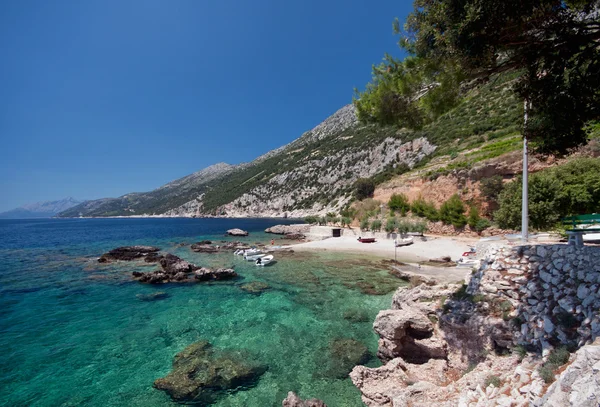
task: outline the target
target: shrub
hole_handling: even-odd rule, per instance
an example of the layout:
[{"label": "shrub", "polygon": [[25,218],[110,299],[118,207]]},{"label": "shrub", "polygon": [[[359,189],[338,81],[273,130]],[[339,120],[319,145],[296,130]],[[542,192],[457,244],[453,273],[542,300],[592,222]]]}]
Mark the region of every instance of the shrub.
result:
[{"label": "shrub", "polygon": [[382,222],[379,220],[377,219],[373,221],[371,225],[371,230],[376,231],[380,231],[382,226]]},{"label": "shrub", "polygon": [[[591,158],[574,159],[563,165],[547,169],[531,175],[529,182],[529,217],[531,228],[539,230],[550,230],[562,217],[574,214],[582,214],[598,212],[600,199],[600,160]],[[498,197],[499,208],[494,214],[494,218],[502,228],[518,229],[521,222],[521,208],[522,180],[520,177],[506,185]]]},{"label": "shrub", "polygon": [[538,372],[544,381],[548,384],[553,382],[555,378],[555,371],[560,367],[567,363],[570,357],[569,351],[565,347],[561,347],[555,349],[551,351],[546,362],[538,369]]},{"label": "shrub", "polygon": [[385,229],[386,232],[391,233],[395,231],[397,224],[396,219],[394,218],[388,218],[386,222]]},{"label": "shrub", "polygon": [[329,220],[325,217],[320,217],[318,221],[319,225],[327,225],[328,221]]},{"label": "shrub", "polygon": [[463,203],[458,195],[456,193],[445,202],[442,205],[439,212],[440,219],[446,224],[450,224],[458,228],[464,227],[467,223],[467,219],[464,214],[465,208]]},{"label": "shrub", "polygon": [[304,220],[305,222],[312,225],[313,224],[317,224],[319,220],[320,219],[316,216],[308,216],[304,218]]},{"label": "shrub", "polygon": [[486,219],[480,217],[478,209],[474,205],[470,209],[467,221],[469,226],[470,226],[471,230],[477,231],[479,233],[490,226],[490,222]]},{"label": "shrub", "polygon": [[393,194],[388,202],[388,206],[390,210],[395,211],[399,211],[403,217],[409,211],[410,207],[409,201],[407,196],[403,194]]},{"label": "shrub", "polygon": [[373,181],[369,179],[362,178],[355,181],[355,196],[357,200],[361,200],[373,197],[374,192],[375,188],[375,185]]},{"label": "shrub", "polygon": [[495,203],[497,200],[504,187],[503,179],[501,175],[496,175],[491,177],[482,179],[480,182],[480,190],[482,195],[486,200],[487,202],[491,202]]},{"label": "shrub", "polygon": [[411,211],[414,215],[425,218],[433,222],[439,221],[439,215],[437,210],[434,204],[425,200],[420,196],[412,202],[411,207]]},{"label": "shrub", "polygon": [[491,385],[492,385],[497,388],[498,388],[501,386],[502,382],[500,378],[498,376],[494,375],[491,375],[487,377],[484,384],[484,388],[486,388]]},{"label": "shrub", "polygon": [[352,223],[352,219],[348,217],[342,217],[341,220],[341,225],[344,226],[348,226]]},{"label": "shrub", "polygon": [[369,219],[367,218],[365,218],[361,220],[360,225],[360,229],[364,231],[368,230],[369,228]]}]

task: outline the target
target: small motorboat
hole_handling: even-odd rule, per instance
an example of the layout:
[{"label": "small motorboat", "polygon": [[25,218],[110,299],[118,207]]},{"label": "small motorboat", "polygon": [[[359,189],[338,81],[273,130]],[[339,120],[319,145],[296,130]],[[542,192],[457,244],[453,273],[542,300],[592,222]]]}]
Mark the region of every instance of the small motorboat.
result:
[{"label": "small motorboat", "polygon": [[255,248],[251,248],[249,249],[239,249],[234,252],[234,254],[239,255],[245,256],[246,255],[258,254],[262,252],[259,249]]},{"label": "small motorboat", "polygon": [[265,266],[267,265],[273,261],[274,257],[273,255],[266,255],[263,257],[261,257],[256,260],[255,265],[258,266]]},{"label": "small motorboat", "polygon": [[246,254],[244,255],[244,259],[248,261],[254,261],[258,259],[266,256],[266,254],[262,253],[257,253],[255,254],[248,255]]},{"label": "small motorboat", "polygon": [[462,257],[456,262],[456,267],[463,268],[468,268],[479,267],[480,265],[480,260],[478,260],[472,257]]},{"label": "small motorboat", "polygon": [[413,237],[408,237],[396,241],[396,247],[408,246],[414,243]]},{"label": "small motorboat", "polygon": [[359,242],[364,243],[375,243],[376,241],[376,239],[374,238],[367,238],[359,237],[358,240]]}]

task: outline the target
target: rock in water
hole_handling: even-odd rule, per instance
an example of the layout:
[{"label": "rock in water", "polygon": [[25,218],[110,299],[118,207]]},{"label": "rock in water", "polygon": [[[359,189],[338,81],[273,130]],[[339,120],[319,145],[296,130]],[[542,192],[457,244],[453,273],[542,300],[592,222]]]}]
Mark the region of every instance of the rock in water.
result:
[{"label": "rock in water", "polygon": [[234,278],[239,275],[232,269],[227,269],[223,268],[214,270],[207,268],[202,268],[195,271],[195,278],[200,281],[217,280],[222,280]]},{"label": "rock in water", "polygon": [[246,284],[240,285],[240,289],[249,293],[254,294],[258,294],[258,295],[272,287],[263,282],[258,281],[254,281]]},{"label": "rock in water", "polygon": [[233,236],[248,236],[249,234],[249,232],[242,230],[238,228],[234,228],[227,231],[227,234]]},{"label": "rock in water", "polygon": [[276,225],[266,229],[265,230],[266,233],[281,234],[283,235],[288,234],[302,234],[309,233],[310,229],[310,224],[293,224],[291,225]]},{"label": "rock in water", "polygon": [[211,245],[213,244],[208,244],[201,242],[196,243],[191,245],[191,250],[195,252],[206,253],[217,253],[220,249],[216,246]]},{"label": "rock in water", "polygon": [[127,246],[123,247],[119,247],[108,252],[102,255],[97,261],[101,263],[106,263],[117,260],[128,261],[139,259],[144,257],[152,253],[157,253],[160,249],[156,247],[146,246]]},{"label": "rock in water", "polygon": [[260,376],[265,372],[266,368],[253,361],[243,357],[239,353],[214,350],[207,341],[200,341],[190,345],[174,357],[172,370],[166,377],[158,379],[154,382],[154,387],[167,392],[173,400],[180,402],[211,403],[219,392],[239,390],[253,385]]},{"label": "rock in water", "polygon": [[329,349],[329,359],[324,373],[328,376],[341,379],[346,378],[355,366],[368,362],[371,357],[367,347],[362,343],[353,339],[345,338],[333,340],[330,344]]},{"label": "rock in water", "polygon": [[163,269],[166,273],[170,275],[174,275],[180,273],[190,273],[200,268],[199,267],[182,259],[177,256],[168,253],[165,257],[160,260],[160,264]]},{"label": "rock in water", "polygon": [[169,294],[165,292],[161,291],[157,292],[148,294],[137,294],[136,296],[139,300],[144,301],[155,301],[167,298],[169,297]]},{"label": "rock in water", "polygon": [[316,399],[312,399],[302,400],[298,395],[293,392],[289,392],[287,397],[283,400],[282,405],[284,407],[328,407],[323,401]]}]

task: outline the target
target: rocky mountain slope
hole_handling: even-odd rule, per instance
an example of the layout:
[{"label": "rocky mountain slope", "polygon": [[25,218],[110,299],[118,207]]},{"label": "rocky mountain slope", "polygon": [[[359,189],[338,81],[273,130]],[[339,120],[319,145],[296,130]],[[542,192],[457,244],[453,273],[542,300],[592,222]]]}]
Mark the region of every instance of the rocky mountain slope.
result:
[{"label": "rocky mountain slope", "polygon": [[353,104],[345,106],[317,126],[289,144],[267,153],[248,163],[233,166],[218,164],[147,193],[128,194],[119,198],[90,201],[64,212],[60,216],[127,216],[133,215],[262,217],[271,216],[288,216],[292,217],[339,212],[352,198],[354,182],[360,178],[373,178],[377,183],[424,165],[434,156],[453,154],[457,149],[478,148],[485,144],[504,143],[501,148],[505,152],[515,148],[514,138],[518,135],[521,107],[511,91],[512,76],[506,75],[485,85],[470,90],[461,104],[421,130],[412,130],[358,123]]},{"label": "rocky mountain slope", "polygon": [[52,217],[59,213],[67,210],[72,207],[77,205],[82,202],[70,197],[64,199],[55,201],[46,201],[29,204],[4,212],[0,213],[0,219],[16,219],[39,218],[47,218]]}]

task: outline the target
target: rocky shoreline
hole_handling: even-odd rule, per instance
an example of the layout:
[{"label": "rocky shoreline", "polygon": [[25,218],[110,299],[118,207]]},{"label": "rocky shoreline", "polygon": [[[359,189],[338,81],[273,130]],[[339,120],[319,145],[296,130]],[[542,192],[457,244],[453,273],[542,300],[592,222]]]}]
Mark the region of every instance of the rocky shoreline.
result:
[{"label": "rocky shoreline", "polygon": [[361,393],[363,402],[369,407],[440,406],[569,406],[598,407],[600,400],[600,327],[597,322],[599,306],[598,285],[600,281],[600,247],[577,248],[563,244],[513,247],[490,247],[482,259],[481,266],[471,277],[468,284],[422,284],[415,281],[412,288],[399,288],[394,295],[391,309],[379,312],[373,327],[379,338],[378,358],[385,364],[377,369],[357,365],[349,375]]}]

